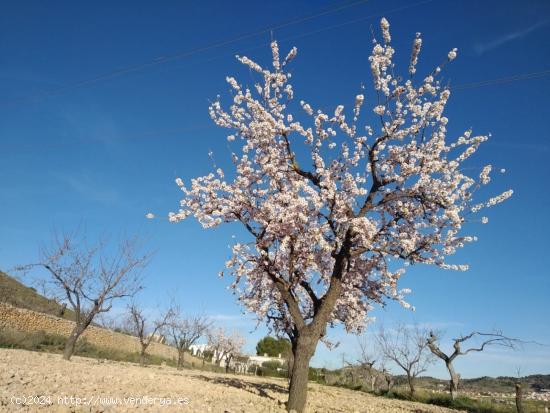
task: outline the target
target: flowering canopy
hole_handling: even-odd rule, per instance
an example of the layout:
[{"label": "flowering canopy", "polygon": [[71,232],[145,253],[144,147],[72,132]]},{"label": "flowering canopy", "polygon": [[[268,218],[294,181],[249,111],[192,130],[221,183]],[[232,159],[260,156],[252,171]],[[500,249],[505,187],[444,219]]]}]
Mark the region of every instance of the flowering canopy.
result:
[{"label": "flowering canopy", "polygon": [[[342,322],[348,331],[361,331],[373,303],[396,299],[408,308],[403,296],[409,291],[398,289],[398,281],[408,265],[415,263],[433,264],[445,269],[466,270],[468,266],[448,264],[445,257],[476,238],[459,234],[467,215],[496,204],[511,196],[511,190],[483,202],[474,203],[473,194],[490,180],[491,165],[485,166],[478,178],[466,176],[460,166],[489,136],[474,136],[470,130],[449,144],[446,137],[448,120],[443,113],[451,93],[438,79],[443,65],[417,83],[414,78],[422,41],[419,33],[415,36],[406,80],[394,75],[393,50],[387,19],[381,19],[382,42],[375,41],[369,60],[376,92],[369,98],[360,93],[348,114],[340,104],[331,115],[301,100],[300,105],[305,113],[293,116],[289,109],[294,93],[286,67],[298,52],[295,47],[281,61],[277,41],[271,44],[273,56],[272,69],[266,69],[246,57],[236,57],[264,80],[251,89],[242,86],[233,76],[226,79],[233,90],[233,103],[225,110],[218,99],[210,107],[210,114],[216,125],[233,130],[227,139],[236,146],[232,158],[235,170],[230,180],[219,167],[215,173],[193,179],[189,188],[178,178],[176,182],[184,194],[179,211],[168,216],[173,223],[192,215],[206,228],[233,221],[241,222],[253,238],[253,243],[235,243],[227,266],[235,277],[232,286],[245,306],[277,332],[294,333],[315,320],[317,313],[324,311],[328,323]],[[333,284],[336,296],[333,305],[323,310]],[[362,112],[365,102],[371,100],[374,114]],[[376,120],[372,126],[360,121],[361,115]],[[455,59],[458,50],[452,49],[447,56],[447,62]],[[298,121],[298,117],[311,119],[305,122]]]},{"label": "flowering canopy", "polygon": [[234,331],[230,334],[227,333],[223,327],[219,327],[217,328],[212,328],[208,333],[208,341],[210,348],[216,352],[215,356],[219,362],[222,358],[231,359],[242,352],[242,348],[245,344],[245,339],[238,332]]}]

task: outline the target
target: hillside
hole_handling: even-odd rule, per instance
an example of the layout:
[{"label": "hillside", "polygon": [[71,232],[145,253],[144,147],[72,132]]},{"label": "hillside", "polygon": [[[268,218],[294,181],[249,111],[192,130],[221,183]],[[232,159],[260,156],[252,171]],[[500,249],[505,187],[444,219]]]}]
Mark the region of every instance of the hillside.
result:
[{"label": "hillside", "polygon": [[[215,373],[191,369],[179,370],[169,366],[150,366],[144,368],[132,363],[100,361],[75,356],[70,362],[62,359],[60,355],[25,351],[0,349],[0,365],[11,366],[0,372],[0,412],[27,411],[57,412],[61,411],[158,412],[188,412],[267,413],[286,412],[284,404],[287,398],[287,380],[242,375]],[[386,399],[362,392],[310,383],[307,412],[330,413],[344,412],[385,413],[451,413],[455,410],[412,402]],[[40,408],[25,410],[15,404],[18,400],[10,396],[31,398],[38,395],[44,403]]]},{"label": "hillside", "polygon": [[[462,379],[460,383],[461,390],[469,392],[482,393],[508,393],[513,392],[518,379],[515,377],[491,377],[485,376],[480,378]],[[360,368],[349,366],[343,369],[328,370],[324,369],[311,369],[315,371],[313,376],[327,383],[346,386],[355,385],[353,381],[353,377],[361,377],[362,372]],[[550,374],[544,375],[539,374],[535,375],[525,376],[519,379],[525,391],[532,392],[537,392],[543,389],[550,389]],[[441,379],[428,376],[421,376],[417,378],[417,387],[426,390],[443,390],[448,388],[449,383],[448,379]],[[407,380],[405,375],[395,375],[393,384],[407,388]],[[380,371],[373,369],[369,374],[375,374],[379,383],[384,383],[384,376]]]},{"label": "hillside", "polygon": [[[37,292],[34,288],[26,286],[14,278],[5,273],[0,270],[0,302],[6,302],[14,306],[57,316],[61,315],[62,306],[54,300],[48,299]],[[68,308],[64,311],[63,318],[70,320],[74,320],[74,312]]]}]

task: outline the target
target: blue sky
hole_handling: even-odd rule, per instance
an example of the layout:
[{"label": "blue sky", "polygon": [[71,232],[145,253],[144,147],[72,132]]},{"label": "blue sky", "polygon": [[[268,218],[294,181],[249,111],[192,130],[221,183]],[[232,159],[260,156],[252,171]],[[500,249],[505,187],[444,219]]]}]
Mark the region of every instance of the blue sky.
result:
[{"label": "blue sky", "polygon": [[[84,222],[92,237],[106,231],[117,236],[127,233],[142,234],[156,253],[147,273],[146,292],[139,297],[150,308],[163,304],[168,293],[186,310],[209,313],[222,325],[241,330],[247,337],[250,352],[265,330],[250,318],[243,318],[226,281],[217,277],[227,257],[231,234],[242,234],[236,226],[206,231],[192,220],[175,225],[162,220],[145,220],[144,215],[151,210],[161,217],[177,208],[180,194],[173,180],[179,175],[184,181],[210,171],[209,149],[221,163],[226,155],[225,132],[214,127],[207,114],[208,101],[228,92],[225,75],[236,75],[246,82],[249,75],[232,57],[238,52],[268,63],[270,37],[278,38],[283,51],[297,45],[299,54],[293,65],[295,95],[321,107],[350,102],[363,81],[369,89],[370,28],[383,14],[389,19],[399,66],[405,71],[414,34],[420,30],[424,41],[418,73],[432,69],[456,46],[460,57],[447,68],[445,75],[456,88],[447,109],[450,134],[455,136],[472,126],[477,133],[492,133],[492,139],[480,149],[470,165],[474,170],[490,162],[507,173],[494,176],[492,191],[514,188],[514,198],[489,212],[489,225],[472,225],[469,229],[480,241],[465,248],[458,257],[472,266],[466,274],[415,266],[405,277],[401,286],[413,288],[410,300],[417,310],[414,314],[393,304],[374,312],[378,323],[415,322],[444,329],[449,337],[475,330],[501,329],[510,336],[550,343],[549,315],[550,276],[546,259],[550,226],[547,216],[550,144],[548,127],[550,75],[480,87],[477,82],[550,70],[550,3],[543,1],[383,1],[348,2],[322,1],[233,2],[209,1],[149,2],[3,2],[0,7],[0,269],[35,260],[39,244],[49,240],[51,229],[72,229]],[[530,344],[517,352],[494,350],[462,359],[457,366],[463,376],[514,375],[520,366],[523,374],[550,372],[550,349]],[[356,339],[337,329],[330,336],[341,345],[332,352],[320,345],[313,361],[316,366],[338,367],[344,352],[348,360],[355,358]],[[442,366],[434,366],[429,373],[444,377]]]}]

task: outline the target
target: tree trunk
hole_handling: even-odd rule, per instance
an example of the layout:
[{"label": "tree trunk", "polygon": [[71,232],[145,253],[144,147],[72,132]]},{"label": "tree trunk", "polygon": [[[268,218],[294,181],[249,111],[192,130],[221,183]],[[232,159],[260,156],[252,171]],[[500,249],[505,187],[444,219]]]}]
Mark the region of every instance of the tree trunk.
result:
[{"label": "tree trunk", "polygon": [[446,366],[450,375],[450,384],[449,388],[452,401],[453,400],[455,400],[458,394],[458,390],[459,378],[458,374],[455,371],[452,362],[446,362]]},{"label": "tree trunk", "polygon": [[408,371],[407,373],[407,379],[410,390],[410,395],[412,396],[416,395],[415,394],[414,378]]},{"label": "tree trunk", "polygon": [[303,413],[305,408],[307,397],[307,389],[309,370],[309,362],[314,353],[317,343],[317,341],[311,338],[311,337],[298,337],[296,345],[293,345],[293,354],[294,358],[289,388],[289,396],[287,406],[287,410],[290,412]]},{"label": "tree trunk", "polygon": [[515,388],[516,393],[516,397],[515,402],[516,400],[516,405],[517,413],[524,413],[522,402],[522,388],[520,383],[516,383]]},{"label": "tree trunk", "polygon": [[387,392],[390,393],[392,389],[393,383],[393,378],[391,377],[386,377],[387,388]]},{"label": "tree trunk", "polygon": [[65,302],[61,307],[58,312],[58,317],[62,318],[64,317],[67,306],[67,305]]},{"label": "tree trunk", "polygon": [[293,366],[294,356],[292,352],[289,352],[287,360],[287,379],[289,386],[292,373]]},{"label": "tree trunk", "polygon": [[146,348],[142,347],[140,354],[140,366],[145,366],[146,362]]},{"label": "tree trunk", "polygon": [[75,326],[72,331],[65,344],[63,356],[63,359],[67,360],[71,360],[70,359],[74,353],[76,343],[83,331],[78,325],[75,325]]},{"label": "tree trunk", "polygon": [[229,373],[230,364],[231,360],[231,357],[227,356],[229,357],[226,357],[225,362],[225,372],[226,374]]},{"label": "tree trunk", "polygon": [[178,357],[177,366],[177,370],[182,370],[183,368],[184,359],[184,355],[185,351],[179,350],[178,351]]}]

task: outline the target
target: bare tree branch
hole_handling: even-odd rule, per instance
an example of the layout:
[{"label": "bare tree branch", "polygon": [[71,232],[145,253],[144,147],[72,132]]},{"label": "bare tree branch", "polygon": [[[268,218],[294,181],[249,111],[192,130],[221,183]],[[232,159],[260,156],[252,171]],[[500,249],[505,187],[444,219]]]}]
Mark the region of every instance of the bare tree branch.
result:
[{"label": "bare tree branch", "polygon": [[415,394],[415,381],[416,377],[427,370],[427,368],[434,360],[430,353],[427,351],[426,332],[417,325],[410,327],[403,324],[397,324],[393,331],[388,331],[381,327],[376,336],[376,339],[380,349],[385,358],[393,362],[403,370],[406,374],[411,394]]},{"label": "bare tree branch", "polygon": [[178,351],[178,361],[177,368],[179,369],[183,368],[184,357],[185,353],[189,351],[191,346],[197,342],[201,337],[205,337],[212,325],[212,321],[207,316],[203,315],[184,316],[179,308],[174,309],[174,316],[168,327],[174,343]]},{"label": "bare tree branch", "polygon": [[[508,337],[503,335],[501,331],[489,332],[484,332],[474,331],[468,334],[453,339],[453,350],[450,354],[442,351],[438,342],[442,334],[437,332],[430,331],[426,339],[426,343],[432,354],[444,361],[447,369],[450,375],[450,393],[453,400],[458,394],[458,388],[460,379],[460,375],[456,373],[453,363],[456,358],[472,352],[480,352],[489,346],[500,346],[515,349],[522,341],[518,339]],[[476,339],[481,339],[482,342],[463,351],[462,345],[467,342]]]},{"label": "bare tree branch", "polygon": [[37,268],[43,268],[48,275],[49,282],[54,290],[64,297],[63,301],[71,306],[75,314],[75,326],[66,344],[64,358],[69,360],[73,353],[75,344],[79,337],[92,322],[97,315],[111,310],[114,300],[135,295],[141,288],[141,272],[146,266],[150,259],[150,254],[138,254],[139,241],[137,237],[122,241],[116,249],[108,250],[106,241],[100,241],[95,244],[89,244],[86,239],[78,234],[65,234],[61,236],[54,234],[53,241],[49,247],[41,249],[38,262],[20,267],[21,270],[28,271]]},{"label": "bare tree branch", "polygon": [[137,304],[133,302],[128,306],[129,318],[129,322],[132,327],[132,331],[139,340],[141,349],[140,350],[140,364],[145,366],[146,358],[146,350],[157,336],[157,333],[161,332],[165,327],[169,325],[174,316],[174,309],[170,307],[159,315],[158,317],[151,322],[148,322],[144,310],[140,308]]}]

